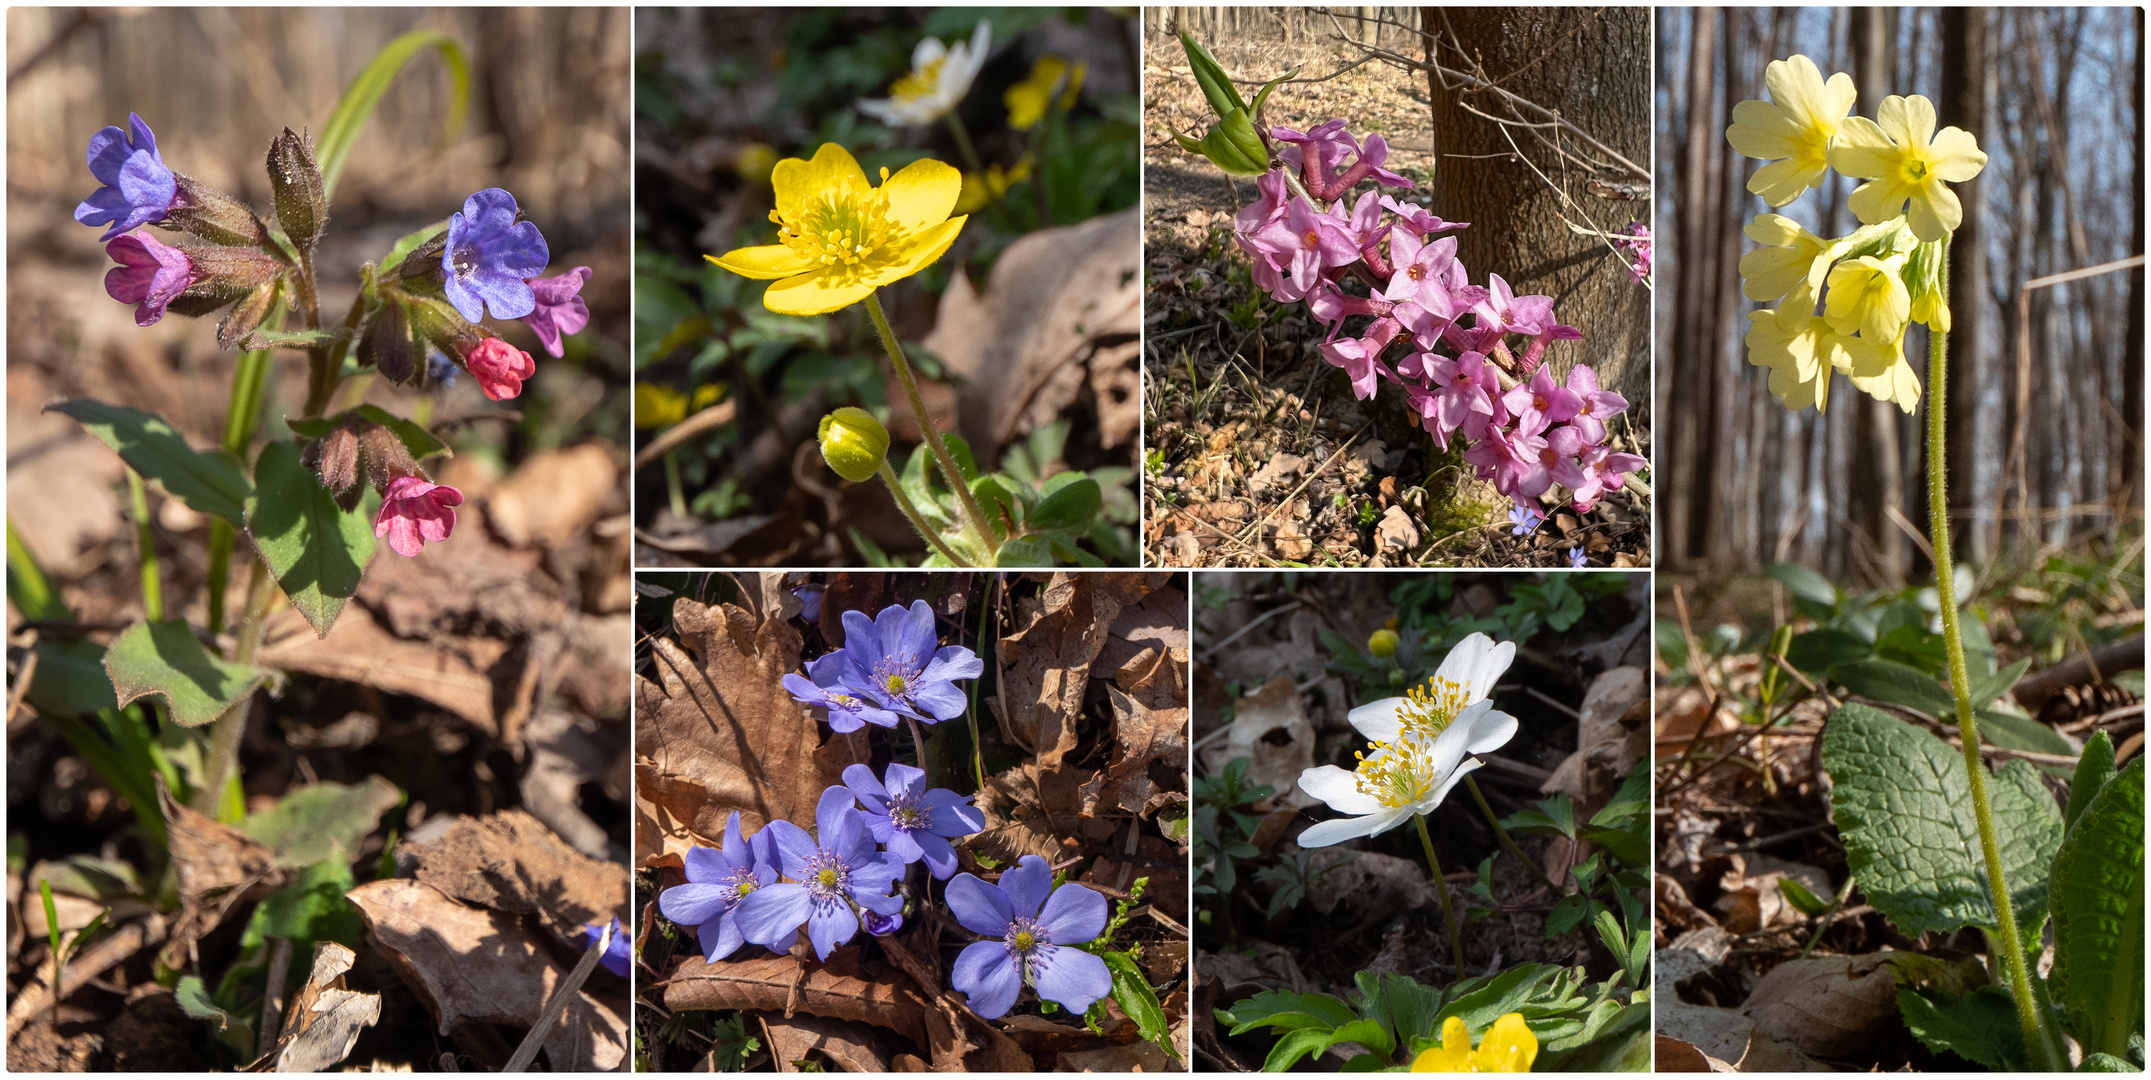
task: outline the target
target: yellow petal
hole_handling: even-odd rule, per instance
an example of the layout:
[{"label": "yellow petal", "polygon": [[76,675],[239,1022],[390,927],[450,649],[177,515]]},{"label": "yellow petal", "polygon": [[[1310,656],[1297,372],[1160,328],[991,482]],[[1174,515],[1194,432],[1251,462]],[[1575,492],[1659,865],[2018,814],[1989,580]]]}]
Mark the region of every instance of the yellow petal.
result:
[{"label": "yellow petal", "polygon": [[1473,1060],[1479,1072],[1529,1072],[1538,1052],[1537,1041],[1519,1013],[1508,1013],[1496,1020],[1486,1033]]},{"label": "yellow petal", "polygon": [[1808,188],[1819,185],[1824,169],[1820,165],[1807,163],[1798,158],[1790,158],[1761,167],[1748,181],[1748,190],[1764,198],[1769,205],[1782,206],[1794,201]]},{"label": "yellow petal", "polygon": [[1773,61],[1767,65],[1765,81],[1771,97],[1795,117],[1803,128],[1825,123],[1833,125],[1838,118],[1826,116],[1827,103],[1824,82],[1814,62],[1804,55],[1795,55],[1785,60]]},{"label": "yellow petal", "polygon": [[786,245],[776,244],[736,249],[721,256],[704,256],[711,262],[741,276],[757,280],[778,279],[808,272],[816,268],[818,264],[804,258]]},{"label": "yellow petal", "polygon": [[1739,261],[1739,271],[1743,279],[1743,294],[1750,300],[1769,303],[1783,298],[1806,281],[1811,258],[1798,248],[1764,247],[1746,254]]},{"label": "yellow petal", "polygon": [[1854,116],[1840,124],[1828,153],[1829,166],[1846,175],[1862,179],[1882,176],[1890,171],[1901,156],[1901,150],[1875,122],[1864,117]]},{"label": "yellow petal", "polygon": [[916,273],[939,258],[949,248],[967,220],[967,216],[958,216],[910,237],[901,248],[892,251],[888,262],[877,267],[871,277],[876,286],[890,283]]},{"label": "yellow petal", "polygon": [[1877,113],[1877,121],[1880,127],[1906,148],[1925,149],[1931,141],[1936,127],[1936,111],[1932,102],[1921,94],[1902,97],[1892,95],[1884,100]]},{"label": "yellow petal", "polygon": [[906,232],[919,232],[946,221],[963,188],[962,172],[943,162],[923,158],[908,165],[893,175],[882,185],[890,221]]},{"label": "yellow petal", "polygon": [[1943,129],[1937,134],[1930,147],[1930,154],[1934,160],[1934,175],[1941,180],[1953,183],[1967,182],[1977,176],[1987,162],[1987,155],[1979,149],[1975,138],[1967,132],[1952,126]]},{"label": "yellow petal", "polygon": [[1909,194],[1903,186],[1892,179],[1877,179],[1861,185],[1847,200],[1847,205],[1863,224],[1879,224],[1899,215]]},{"label": "yellow petal", "polygon": [[844,276],[826,270],[780,280],[767,289],[764,299],[765,307],[773,313],[795,315],[816,315],[835,311],[864,299],[873,289],[874,285],[855,276]]},{"label": "yellow petal", "polygon": [[1945,185],[1938,182],[1931,182],[1920,187],[1911,194],[1907,217],[1915,237],[1922,241],[1937,241],[1954,231],[1962,221],[1961,203],[1956,194]]},{"label": "yellow petal", "polygon": [[777,163],[771,175],[779,215],[790,221],[804,220],[810,208],[824,203],[834,196],[840,199],[863,196],[869,187],[865,174],[849,151],[835,143],[823,143],[810,161],[789,157]]},{"label": "yellow petal", "polygon": [[1733,114],[1734,123],[1727,130],[1726,137],[1735,150],[1743,155],[1761,160],[1770,160],[1794,156],[1804,128],[1780,106],[1759,100],[1747,100],[1736,104]]},{"label": "yellow petal", "polygon": [[1828,115],[1841,123],[1857,102],[1857,89],[1850,75],[1842,72],[1832,74],[1826,85],[1824,99]]},{"label": "yellow petal", "polygon": [[1807,232],[1793,219],[1780,214],[1763,213],[1755,216],[1743,229],[1744,234],[1759,243],[1779,247],[1789,246]]}]

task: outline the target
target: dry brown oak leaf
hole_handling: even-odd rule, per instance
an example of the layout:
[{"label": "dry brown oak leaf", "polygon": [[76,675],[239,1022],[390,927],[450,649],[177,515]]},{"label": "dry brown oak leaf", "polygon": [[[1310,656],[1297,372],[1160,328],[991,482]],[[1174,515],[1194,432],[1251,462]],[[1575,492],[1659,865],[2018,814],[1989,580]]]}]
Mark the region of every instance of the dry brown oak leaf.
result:
[{"label": "dry brown oak leaf", "polygon": [[183,912],[165,956],[171,967],[183,966],[176,961],[190,959],[195,941],[215,928],[239,904],[269,896],[289,883],[293,871],[279,866],[274,852],[262,842],[179,803],[158,776],[156,786],[168,832],[170,853]]},{"label": "dry brown oak leaf", "polygon": [[584,927],[627,914],[627,870],[619,864],[593,858],[576,851],[528,813],[514,808],[488,817],[459,819],[441,836],[423,845],[403,844],[400,849],[416,861],[415,879],[464,902],[511,913],[537,915],[559,941],[580,947]]},{"label": "dry brown oak leaf", "polygon": [[1077,729],[1091,668],[1106,645],[1111,630],[1122,609],[1138,603],[1169,580],[1172,575],[1123,573],[1079,574],[1054,573],[1039,596],[1021,601],[1016,631],[1001,638],[1001,655],[1008,658],[1001,673],[1002,691],[994,704],[1005,736],[1016,745],[1033,750],[1040,771],[1053,771],[1077,744]]},{"label": "dry brown oak leaf", "polygon": [[903,973],[890,968],[870,979],[848,971],[833,956],[831,965],[805,963],[789,955],[710,963],[698,956],[689,956],[662,985],[664,1006],[670,1010],[756,1010],[857,1021],[890,1030],[921,1048],[928,1046],[928,1015],[932,1008]]},{"label": "dry brown oak leaf", "polygon": [[[820,727],[781,686],[782,676],[799,670],[803,639],[798,630],[782,619],[759,620],[746,609],[730,604],[707,606],[682,597],[672,608],[680,643],[663,638],[653,640],[654,681],[638,675],[636,719],[638,855],[644,862],[692,844],[716,847],[731,812],[741,813],[743,830],[751,833],[773,820],[811,821],[820,793],[840,783],[843,768],[863,761],[864,740],[838,735],[824,743]],[[659,837],[641,835],[654,827]]]}]

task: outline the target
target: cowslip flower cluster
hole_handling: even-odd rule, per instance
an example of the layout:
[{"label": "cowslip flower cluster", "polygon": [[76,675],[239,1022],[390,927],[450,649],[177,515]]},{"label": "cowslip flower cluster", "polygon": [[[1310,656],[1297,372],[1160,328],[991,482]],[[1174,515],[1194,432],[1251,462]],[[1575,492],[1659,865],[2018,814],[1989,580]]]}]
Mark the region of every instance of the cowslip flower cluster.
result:
[{"label": "cowslip flower cluster", "polygon": [[1349,816],[1311,825],[1296,841],[1302,848],[1327,846],[1358,837],[1382,834],[1438,807],[1457,782],[1484,763],[1471,755],[1487,753],[1507,743],[1518,729],[1516,718],[1495,710],[1488,696],[1513,659],[1516,646],[1474,632],[1449,652],[1426,686],[1352,709],[1347,720],[1372,743],[1351,771],[1329,764],[1301,772],[1299,789]]},{"label": "cowslip flower cluster", "polygon": [[1949,185],[1974,179],[1987,161],[1972,135],[1953,126],[1936,131],[1935,105],[1922,95],[1884,97],[1874,119],[1850,115],[1858,94],[1851,77],[1840,71],[1825,81],[1812,59],[1798,54],[1769,64],[1765,81],[1771,101],[1745,101],[1736,106],[1726,140],[1740,154],[1769,162],[1749,179],[1748,189],[1779,208],[1822,184],[1830,169],[1864,181],[1846,203],[1863,225],[1842,238],[1821,238],[1783,214],[1759,213],[1743,231],[1760,246],[1740,260],[1744,294],[1767,308],[1751,313],[1746,341],[1750,364],[1769,368],[1769,389],[1790,408],[1826,410],[1833,374],[1843,373],[1863,392],[1912,412],[1922,391],[1916,372],[1904,355],[1904,333],[1914,321],[1946,333],[1950,322],[1943,282],[1949,237],[1962,221],[1962,204]]},{"label": "cowslip flower cluster", "polygon": [[1538,1052],[1538,1043],[1521,1014],[1512,1012],[1499,1017],[1487,1030],[1475,1049],[1468,1026],[1462,1018],[1452,1015],[1443,1021],[1441,1044],[1421,1052],[1414,1060],[1411,1072],[1530,1072]]},{"label": "cowslip flower cluster", "polygon": [[[285,129],[270,149],[270,179],[284,236],[280,238],[245,204],[168,167],[150,125],[131,112],[128,130],[107,126],[90,138],[88,168],[100,186],[74,210],[77,222],[107,228],[100,240],[115,265],[104,278],[108,296],[133,308],[138,326],[153,326],[169,312],[198,317],[223,311],[217,335],[220,348],[261,348],[254,335],[277,309],[292,309],[319,292],[310,258],[328,220],[327,198],[311,137]],[[550,254],[543,236],[505,189],[489,188],[470,195],[434,236],[390,270],[368,270],[356,307],[329,345],[309,344],[338,361],[347,349],[391,380],[452,385],[458,362],[493,401],[516,398],[537,369],[531,357],[478,325],[486,318],[524,321],[550,355],[564,356],[562,338],[587,328],[590,314],[580,292],[592,273],[587,266],[544,277]],[[304,440],[303,457],[347,511],[356,505],[361,476],[383,497],[374,530],[398,555],[417,556],[425,543],[445,541],[453,530],[460,491],[430,481],[408,454],[377,437],[382,425],[353,413],[336,416],[326,432]],[[174,244],[160,239],[150,226],[174,235]]]},{"label": "cowslip flower cluster", "polygon": [[[1385,382],[1400,388],[1418,425],[1442,448],[1461,434],[1476,474],[1527,510],[1557,484],[1581,513],[1647,462],[1610,446],[1606,423],[1629,405],[1620,394],[1601,389],[1592,367],[1578,363],[1560,383],[1542,365],[1551,342],[1582,339],[1578,330],[1559,322],[1547,295],[1519,295],[1496,273],[1483,286],[1470,284],[1452,232],[1468,227],[1381,192],[1380,187],[1410,189],[1412,181],[1383,167],[1389,150],[1379,134],[1357,141],[1340,118],[1303,132],[1277,126],[1268,132],[1281,165],[1256,181],[1260,197],[1235,217],[1235,241],[1251,257],[1253,281],[1278,302],[1301,301],[1328,329],[1321,351],[1328,362],[1347,371],[1355,398],[1371,399]],[[1344,333],[1347,319],[1371,317],[1356,333]],[[1352,190],[1364,179],[1377,186],[1351,199]],[[1368,287],[1365,297],[1345,287],[1356,280]]]},{"label": "cowslip flower cluster", "polygon": [[807,663],[807,675],[785,674],[781,683],[796,701],[822,709],[833,730],[844,734],[869,724],[892,729],[901,720],[930,724],[963,715],[968,699],[956,680],[977,678],[984,671],[982,662],[971,649],[955,645],[939,647],[933,613],[926,601],[916,600],[909,607],[890,605],[871,620],[861,611],[842,612],[846,645]]}]

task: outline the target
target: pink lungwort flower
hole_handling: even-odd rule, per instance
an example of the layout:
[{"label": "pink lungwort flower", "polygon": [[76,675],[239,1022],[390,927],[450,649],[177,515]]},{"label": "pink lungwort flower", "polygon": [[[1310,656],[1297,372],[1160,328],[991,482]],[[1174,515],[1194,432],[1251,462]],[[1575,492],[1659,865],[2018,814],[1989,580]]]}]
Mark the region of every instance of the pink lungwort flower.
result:
[{"label": "pink lungwort flower", "polygon": [[513,399],[520,394],[523,382],[535,374],[535,362],[529,355],[498,338],[488,337],[464,353],[465,365],[488,398],[496,401]]},{"label": "pink lungwort flower", "polygon": [[138,326],[148,327],[163,318],[168,303],[193,283],[194,271],[191,261],[183,250],[162,243],[142,230],[121,235],[107,244],[108,255],[120,264],[106,273],[105,286],[109,295],[120,303],[136,305],[135,318]]},{"label": "pink lungwort flower", "polygon": [[425,542],[444,542],[454,530],[456,516],[453,508],[462,502],[461,492],[452,487],[435,484],[417,476],[404,476],[391,480],[375,523],[376,538],[385,537],[391,550],[406,557],[417,557]]},{"label": "pink lungwort flower", "polygon": [[555,277],[529,279],[527,283],[534,294],[536,307],[523,320],[536,335],[547,352],[555,358],[563,357],[562,336],[577,334],[589,324],[589,312],[586,302],[579,294],[593,272],[586,266],[579,266]]}]

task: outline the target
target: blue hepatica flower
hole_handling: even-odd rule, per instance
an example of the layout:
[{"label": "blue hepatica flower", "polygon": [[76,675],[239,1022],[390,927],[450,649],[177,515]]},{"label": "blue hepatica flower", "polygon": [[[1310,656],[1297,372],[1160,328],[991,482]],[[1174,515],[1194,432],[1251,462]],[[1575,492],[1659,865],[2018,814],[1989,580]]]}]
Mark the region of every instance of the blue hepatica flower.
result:
[{"label": "blue hepatica flower", "polygon": [[818,841],[790,822],[773,820],[763,832],[771,837],[779,871],[789,880],[757,889],[741,901],[734,915],[746,940],[776,948],[779,941],[789,943],[803,923],[819,959],[825,960],[835,948],[851,940],[861,926],[852,904],[884,917],[901,913],[904,897],[889,894],[903,863],[877,852],[864,818],[854,806],[851,791],[835,786],[825,791],[816,809]]},{"label": "blue hepatica flower", "polygon": [[[722,849],[693,846],[683,859],[687,883],[665,890],[659,897],[659,911],[674,923],[695,929],[706,959],[713,963],[735,952],[746,940],[737,922],[737,910],[743,898],[778,881],[770,830],[764,829],[751,839],[742,837],[739,812],[733,812],[728,819]],[[770,942],[770,947],[780,952],[788,951],[796,937],[796,932]]]},{"label": "blue hepatica flower", "polygon": [[984,812],[970,804],[970,800],[948,789],[927,787],[926,773],[919,769],[892,761],[885,770],[886,783],[876,779],[870,768],[860,764],[849,765],[842,774],[845,786],[864,808],[864,817],[874,840],[887,847],[887,852],[907,864],[924,860],[936,879],[947,880],[958,866],[957,855],[947,838],[971,835],[984,829]]},{"label": "blue hepatica flower", "polygon": [[832,730],[841,733],[857,731],[866,723],[893,728],[899,721],[899,715],[865,696],[854,684],[862,680],[855,674],[850,658],[842,649],[808,662],[806,676],[788,672],[781,680],[783,687],[800,703],[824,709]]},{"label": "blue hepatica flower", "polygon": [[468,196],[461,211],[451,216],[443,252],[444,290],[447,299],[468,322],[481,322],[488,308],[496,319],[518,319],[530,315],[537,308],[537,299],[527,280],[543,273],[549,260],[549,248],[534,222],[519,221],[515,197],[501,188],[489,188]]},{"label": "blue hepatica flower", "polygon": [[954,645],[938,648],[935,621],[928,603],[918,599],[907,609],[896,604],[884,609],[871,621],[860,611],[844,611],[842,618],[847,640],[843,652],[853,669],[844,677],[854,690],[876,699],[895,713],[928,723],[961,716],[967,705],[966,695],[954,682],[959,679],[976,679],[983,671],[982,662],[970,649]]},{"label": "blue hepatica flower", "polygon": [[1575,547],[1568,550],[1569,565],[1573,568],[1584,568],[1587,564],[1587,557],[1582,547]]},{"label": "blue hepatica flower", "polygon": [[[598,962],[605,968],[624,979],[630,976],[630,944],[629,937],[616,916],[610,921],[611,937]],[[585,928],[584,944],[586,948],[597,944],[606,929],[606,925],[593,923]]]},{"label": "blue hepatica flower", "polygon": [[1508,520],[1513,524],[1512,535],[1521,537],[1528,535],[1536,529],[1545,519],[1534,509],[1519,503],[1514,505],[1508,514]]},{"label": "blue hepatica flower", "polygon": [[1026,855],[993,886],[966,872],[949,882],[945,895],[947,906],[963,926],[990,939],[966,946],[951,969],[951,986],[967,994],[970,1007],[984,1019],[999,1018],[1012,1007],[1026,982],[1033,986],[1041,998],[1054,1001],[1078,1015],[1112,991],[1112,978],[1102,957],[1071,947],[1095,940],[1107,922],[1107,903],[1101,894],[1072,882],[1050,892],[1053,874],[1043,857]]},{"label": "blue hepatica flower", "polygon": [[130,133],[111,125],[94,134],[88,143],[87,162],[92,175],[103,185],[75,208],[74,219],[85,225],[109,225],[99,242],[106,242],[141,225],[164,220],[177,194],[176,178],[161,158],[153,132],[137,114],[129,113]]}]

